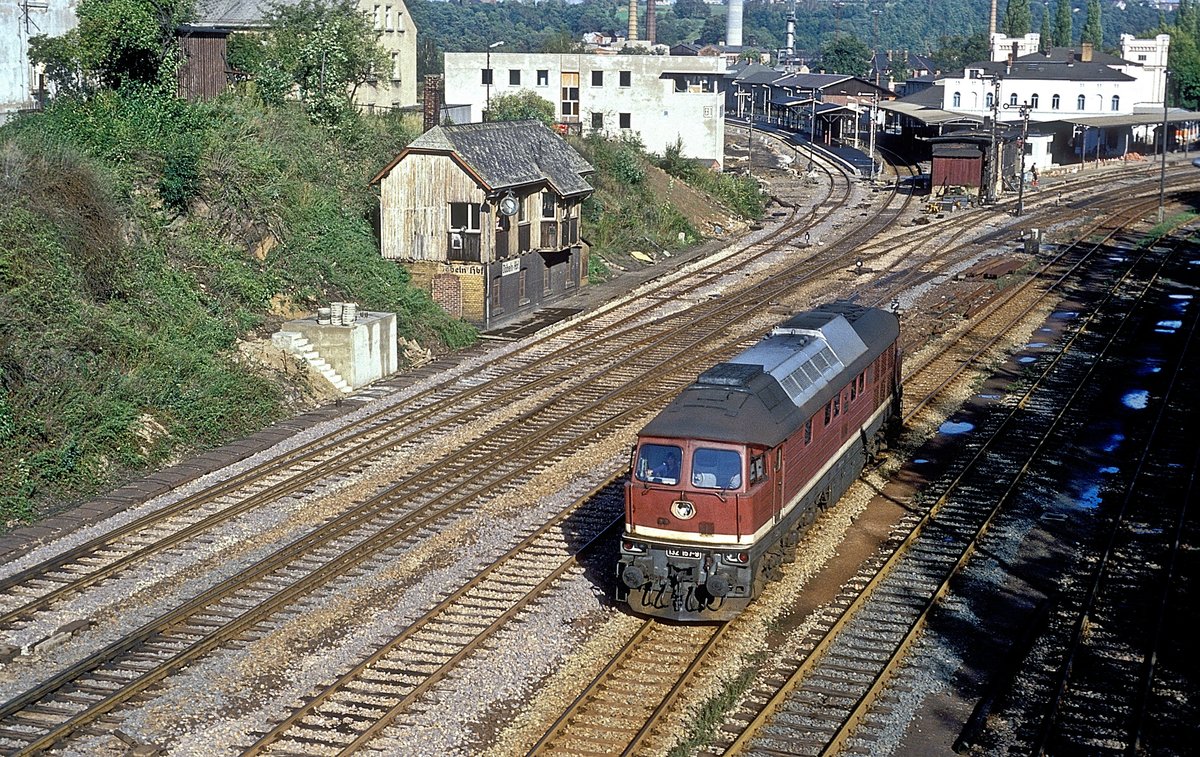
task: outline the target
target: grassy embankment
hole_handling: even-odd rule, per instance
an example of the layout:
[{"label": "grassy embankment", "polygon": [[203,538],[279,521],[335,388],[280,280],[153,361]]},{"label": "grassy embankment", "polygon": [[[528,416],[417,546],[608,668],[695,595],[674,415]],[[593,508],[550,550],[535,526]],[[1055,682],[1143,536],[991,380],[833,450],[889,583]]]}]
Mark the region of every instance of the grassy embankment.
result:
[{"label": "grassy embankment", "polygon": [[[378,201],[367,180],[417,133],[414,121],[392,116],[352,119],[333,131],[311,124],[299,109],[269,107],[233,94],[211,104],[190,104],[149,95],[109,91],[82,102],[63,101],[0,129],[0,473],[0,528],[30,519],[186,453],[237,438],[291,412],[286,382],[238,356],[239,341],[267,336],[289,315],[331,300],[355,300],[367,309],[397,311],[402,335],[439,351],[469,344],[475,331],[447,317],[424,293],[410,286],[404,269],[380,259],[370,220]],[[680,230],[699,238],[679,213],[649,197],[638,176],[647,159],[635,145],[588,139],[580,147],[597,166],[597,192],[585,210],[585,234],[599,248],[632,249],[646,235],[672,249]]]}]

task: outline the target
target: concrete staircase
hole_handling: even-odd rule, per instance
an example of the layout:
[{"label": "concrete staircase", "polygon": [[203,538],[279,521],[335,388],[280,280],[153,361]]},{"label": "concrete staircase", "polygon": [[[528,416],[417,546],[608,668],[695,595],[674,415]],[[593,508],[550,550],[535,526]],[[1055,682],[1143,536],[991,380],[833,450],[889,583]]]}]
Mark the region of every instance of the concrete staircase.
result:
[{"label": "concrete staircase", "polygon": [[343,393],[348,394],[352,392],[352,388],[338,372],[325,360],[302,334],[294,332],[280,331],[272,335],[272,340],[277,346],[290,351],[302,358],[315,370],[323,376],[337,389]]}]

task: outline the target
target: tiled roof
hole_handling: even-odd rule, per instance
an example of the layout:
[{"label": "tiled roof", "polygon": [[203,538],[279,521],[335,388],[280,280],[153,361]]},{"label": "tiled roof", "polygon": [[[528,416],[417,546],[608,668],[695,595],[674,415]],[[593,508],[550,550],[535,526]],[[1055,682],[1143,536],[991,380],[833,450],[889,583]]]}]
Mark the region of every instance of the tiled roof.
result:
[{"label": "tiled roof", "polygon": [[295,5],[299,0],[284,0],[278,3],[273,0],[198,0],[195,10],[195,18],[192,23],[197,26],[229,27],[233,28],[262,26],[264,18],[270,13],[274,5]]},{"label": "tiled roof", "polygon": [[[592,189],[582,176],[595,170],[564,140],[539,121],[522,121],[478,123],[435,127],[411,142],[404,152],[423,150],[454,152],[476,173],[491,190],[547,181],[563,196],[590,193]],[[377,180],[390,170],[391,165],[375,179]]]}]

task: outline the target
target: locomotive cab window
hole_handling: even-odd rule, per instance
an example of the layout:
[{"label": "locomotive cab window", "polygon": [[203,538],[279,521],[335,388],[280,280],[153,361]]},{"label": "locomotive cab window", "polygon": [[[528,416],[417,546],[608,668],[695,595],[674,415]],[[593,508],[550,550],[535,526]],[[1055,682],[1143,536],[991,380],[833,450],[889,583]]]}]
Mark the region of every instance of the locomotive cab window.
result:
[{"label": "locomotive cab window", "polygon": [[682,458],[682,451],[680,447],[672,445],[652,444],[643,444],[639,449],[635,467],[636,478],[640,481],[673,485],[678,485]]},{"label": "locomotive cab window", "polygon": [[697,488],[726,490],[740,488],[742,481],[742,459],[739,453],[732,450],[708,448],[697,448],[692,455],[691,484]]}]

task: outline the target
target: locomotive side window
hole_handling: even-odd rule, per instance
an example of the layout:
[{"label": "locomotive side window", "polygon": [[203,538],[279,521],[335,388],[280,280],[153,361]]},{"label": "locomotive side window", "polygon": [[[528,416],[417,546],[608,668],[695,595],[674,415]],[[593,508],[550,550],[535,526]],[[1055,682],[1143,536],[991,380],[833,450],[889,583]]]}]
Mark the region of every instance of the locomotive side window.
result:
[{"label": "locomotive side window", "polygon": [[810,419],[804,424],[804,444],[807,445],[811,443],[812,439],[812,420]]},{"label": "locomotive side window", "polygon": [[831,418],[832,402],[826,404],[824,408],[824,425],[829,425]]},{"label": "locomotive side window", "polygon": [[696,487],[726,490],[740,488],[742,481],[742,462],[741,455],[734,451],[725,449],[697,448],[692,455],[691,484]]},{"label": "locomotive side window", "polygon": [[832,403],[832,415],[836,418],[840,413],[840,405],[841,395],[839,394],[833,398]]},{"label": "locomotive side window", "polygon": [[635,476],[640,481],[674,485],[679,483],[682,454],[681,448],[673,445],[651,444],[643,444],[639,449],[635,467]]},{"label": "locomotive side window", "polygon": [[858,389],[857,386],[857,380],[853,380],[850,384],[850,393],[849,397],[851,402],[857,398]]}]

